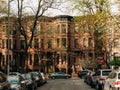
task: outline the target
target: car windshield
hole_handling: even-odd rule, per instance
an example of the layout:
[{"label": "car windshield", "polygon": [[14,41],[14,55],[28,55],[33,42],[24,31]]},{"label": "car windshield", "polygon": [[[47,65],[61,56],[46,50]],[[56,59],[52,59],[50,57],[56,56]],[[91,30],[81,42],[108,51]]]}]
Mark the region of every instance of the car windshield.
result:
[{"label": "car windshield", "polygon": [[23,75],[22,75],[25,80],[27,80],[31,79],[31,75],[29,74],[25,74]]},{"label": "car windshield", "polygon": [[83,71],[80,73],[88,73],[90,71]]},{"label": "car windshield", "polygon": [[64,74],[66,73],[60,72],[55,73],[58,74]]},{"label": "car windshield", "polygon": [[39,73],[35,72],[31,73],[33,74],[33,77],[40,77]]},{"label": "car windshield", "polygon": [[18,76],[8,76],[8,81],[12,84],[18,84],[20,81]]},{"label": "car windshield", "polygon": [[108,76],[111,71],[103,71],[102,74],[104,76]]}]

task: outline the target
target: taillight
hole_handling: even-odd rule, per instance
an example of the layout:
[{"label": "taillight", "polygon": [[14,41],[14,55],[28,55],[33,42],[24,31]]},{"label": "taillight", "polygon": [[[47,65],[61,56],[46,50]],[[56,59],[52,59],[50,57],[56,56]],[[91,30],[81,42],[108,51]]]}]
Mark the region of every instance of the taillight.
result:
[{"label": "taillight", "polygon": [[106,79],[102,77],[98,80],[103,81]]},{"label": "taillight", "polygon": [[120,85],[120,81],[116,81],[115,83],[114,81],[114,85]]}]

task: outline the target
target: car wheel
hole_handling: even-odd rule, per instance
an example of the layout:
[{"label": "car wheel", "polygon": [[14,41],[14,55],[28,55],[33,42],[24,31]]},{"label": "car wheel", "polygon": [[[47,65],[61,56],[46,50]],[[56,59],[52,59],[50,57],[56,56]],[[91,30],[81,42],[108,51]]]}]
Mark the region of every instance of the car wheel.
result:
[{"label": "car wheel", "polygon": [[55,77],[52,77],[52,79],[55,79]]},{"label": "car wheel", "polygon": [[36,82],[34,85],[34,89],[36,89],[38,86]]},{"label": "car wheel", "polygon": [[35,88],[33,84],[32,86],[32,90],[35,90]]},{"label": "car wheel", "polygon": [[65,78],[68,79],[70,77],[66,76]]},{"label": "car wheel", "polygon": [[110,90],[116,90],[116,89],[110,86],[109,89]]},{"label": "car wheel", "polygon": [[102,90],[102,85],[98,85],[100,84],[98,82],[96,85],[96,90]]}]

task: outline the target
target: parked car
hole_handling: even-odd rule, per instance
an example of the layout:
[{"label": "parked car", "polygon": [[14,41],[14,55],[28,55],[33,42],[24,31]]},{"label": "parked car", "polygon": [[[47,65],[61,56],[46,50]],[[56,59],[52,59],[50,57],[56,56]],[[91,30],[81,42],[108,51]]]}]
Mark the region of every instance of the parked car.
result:
[{"label": "parked car", "polygon": [[47,82],[47,78],[46,78],[44,73],[43,72],[39,73],[41,74],[43,81],[42,79],[42,84],[48,83]]},{"label": "parked car", "polygon": [[22,76],[18,75],[9,75],[8,74],[7,79],[10,84],[11,88],[11,90],[26,90],[26,85],[25,81]]},{"label": "parked car", "polygon": [[104,82],[106,78],[112,70],[113,69],[100,69],[99,71],[98,69],[92,77],[92,87],[95,87],[96,89],[97,90],[102,90],[104,86]]},{"label": "parked car", "polygon": [[4,73],[0,71],[0,90],[12,90],[10,88],[10,84],[7,80],[7,75]]},{"label": "parked car", "polygon": [[49,73],[49,78],[54,79],[59,79],[57,78],[61,79],[60,78],[66,79],[71,78],[71,75],[67,74],[63,72],[54,72],[50,74]]},{"label": "parked car", "polygon": [[93,76],[95,73],[96,72],[93,71],[89,72],[86,76],[85,75],[84,82],[91,86],[92,84],[92,80]]},{"label": "parked car", "polygon": [[82,71],[81,70],[78,74],[78,77],[83,78],[90,72],[92,71],[87,69]]},{"label": "parked car", "polygon": [[102,90],[120,90],[120,70],[114,70],[110,73],[109,74],[105,81],[104,85],[104,89]]},{"label": "parked car", "polygon": [[35,81],[35,79],[34,79],[32,74],[30,73],[24,73],[26,74],[22,74],[22,76],[24,79],[26,84],[27,90],[35,90],[36,87],[37,89],[37,83]]},{"label": "parked car", "polygon": [[17,72],[9,72],[9,75],[21,75],[21,73]]},{"label": "parked car", "polygon": [[42,85],[43,80],[41,74],[39,72],[35,71],[34,71],[30,73],[34,74],[33,75],[33,79],[34,77],[36,84],[37,82],[37,86],[38,88],[41,84]]}]

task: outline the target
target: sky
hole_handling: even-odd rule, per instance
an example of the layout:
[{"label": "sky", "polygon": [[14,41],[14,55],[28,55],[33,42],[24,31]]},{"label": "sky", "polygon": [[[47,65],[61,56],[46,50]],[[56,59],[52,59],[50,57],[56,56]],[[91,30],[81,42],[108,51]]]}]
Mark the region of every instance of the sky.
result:
[{"label": "sky", "polygon": [[[68,2],[64,2],[59,8],[62,10],[52,9],[48,9],[48,10],[45,14],[45,15],[50,16],[63,15],[69,15],[74,16],[79,15],[75,12],[72,12],[71,7],[72,5],[70,0],[65,0]],[[111,12],[115,14],[118,13],[118,9],[117,5],[112,5],[111,8]],[[10,4],[12,9],[13,9],[13,11],[12,12],[16,10],[14,10],[16,7],[16,6],[14,2],[10,2],[12,3]],[[35,6],[36,3],[34,2],[35,3],[30,4],[32,3],[27,3],[30,5]],[[114,3],[114,0],[111,0],[111,3]],[[27,1],[28,0],[26,0],[26,1]],[[33,0],[33,1],[34,1],[35,0]]]}]

